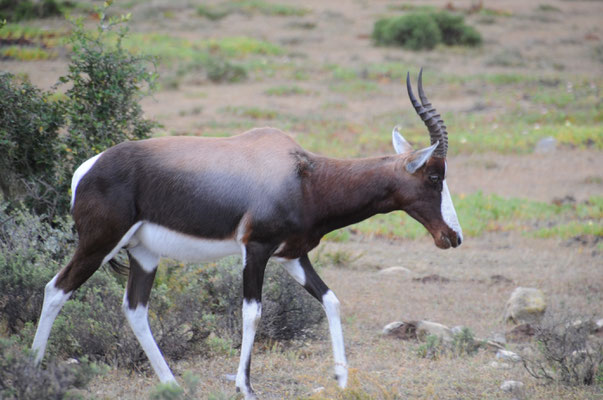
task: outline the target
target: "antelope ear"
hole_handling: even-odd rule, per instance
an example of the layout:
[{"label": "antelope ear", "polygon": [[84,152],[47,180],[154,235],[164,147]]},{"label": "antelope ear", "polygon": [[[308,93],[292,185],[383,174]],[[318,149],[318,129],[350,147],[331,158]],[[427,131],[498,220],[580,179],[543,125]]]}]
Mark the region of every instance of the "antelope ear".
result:
[{"label": "antelope ear", "polygon": [[400,127],[396,125],[393,130],[392,135],[393,146],[397,154],[405,153],[412,151],[412,146],[402,136],[399,131]]},{"label": "antelope ear", "polygon": [[406,165],[406,170],[411,174],[413,174],[427,162],[431,158],[432,154],[439,144],[439,141],[436,141],[432,146],[419,150],[412,154],[411,159]]}]

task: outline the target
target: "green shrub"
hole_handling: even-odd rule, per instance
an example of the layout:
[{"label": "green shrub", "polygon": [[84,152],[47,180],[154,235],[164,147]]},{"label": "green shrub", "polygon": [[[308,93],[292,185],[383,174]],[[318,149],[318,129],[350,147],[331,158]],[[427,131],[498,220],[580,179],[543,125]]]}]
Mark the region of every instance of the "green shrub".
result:
[{"label": "green shrub", "polygon": [[[65,215],[69,211],[70,181],[75,168],[87,159],[122,141],[139,139],[147,137],[156,124],[143,117],[139,101],[154,84],[156,75],[150,71],[148,58],[133,55],[121,47],[121,43],[127,32],[124,28],[114,35],[109,31],[120,23],[127,21],[128,17],[105,19],[105,8],[97,10],[101,16],[98,29],[94,32],[87,31],[80,21],[76,21],[69,39],[72,53],[67,75],[60,78],[60,82],[70,85],[65,95],[58,96],[49,92],[43,92],[26,82],[21,82],[7,74],[0,75],[0,151],[3,156],[0,162],[0,186],[4,199],[14,205],[23,202],[36,213],[45,214],[47,220],[52,221],[56,216]],[[57,133],[66,127],[67,132],[64,136]]]},{"label": "green shrub", "polygon": [[122,47],[122,41],[128,32],[124,27],[113,37],[109,29],[128,20],[128,16],[106,19],[104,11],[100,11],[100,21],[97,30],[93,33],[85,29],[81,21],[75,21],[74,28],[69,38],[72,49],[72,53],[67,75],[60,78],[61,82],[72,86],[66,91],[67,99],[63,104],[68,123],[69,134],[64,143],[64,154],[74,167],[89,158],[112,146],[124,141],[146,138],[156,125],[154,122],[143,118],[140,100],[146,93],[145,89],[153,89],[156,76],[149,68],[151,60],[143,56],[134,55]]},{"label": "green shrub", "polygon": [[441,33],[436,22],[431,14],[423,13],[414,13],[401,16],[379,20],[375,24],[373,32],[373,38],[376,43],[382,45],[398,45],[413,50],[432,49],[442,41]]},{"label": "green shrub", "polygon": [[24,201],[37,212],[43,212],[54,207],[59,195],[53,188],[53,181],[57,172],[57,154],[59,150],[59,130],[65,121],[59,104],[51,100],[51,93],[41,91],[26,81],[21,81],[11,74],[0,74],[0,155],[0,187],[5,200]]},{"label": "green shrub", "polygon": [[66,222],[60,223],[55,228],[44,222],[41,218],[26,211],[14,210],[9,214],[6,205],[0,205],[0,324],[6,328],[9,333],[16,333],[27,323],[37,321],[42,305],[45,285],[66,261],[74,243],[73,233]]},{"label": "green shrub", "polygon": [[592,334],[595,329],[594,320],[589,318],[579,318],[574,314],[570,316],[566,316],[549,313],[542,325],[535,328],[536,333],[534,343],[530,345],[522,356],[522,362],[527,371],[535,378],[571,386],[600,384],[603,362],[603,339]]},{"label": "green shrub", "polygon": [[8,400],[28,400],[51,399],[61,400],[69,397],[69,390],[73,388],[84,388],[94,376],[100,372],[100,368],[84,359],[74,364],[61,363],[54,360],[47,360],[45,369],[34,365],[32,356],[28,351],[21,348],[15,340],[0,338],[0,398]]},{"label": "green shrub", "polygon": [[466,46],[477,46],[481,44],[481,36],[478,31],[474,28],[465,24],[463,16],[453,14],[443,11],[441,12],[433,13],[432,15],[440,30],[443,43],[449,46],[461,45]]},{"label": "green shrub", "polygon": [[42,18],[61,15],[64,8],[70,7],[71,3],[67,1],[47,0],[35,1],[37,0],[0,0],[0,20],[7,20],[13,22],[27,19]]},{"label": "green shrub", "polygon": [[394,46],[399,46],[413,50],[432,49],[441,42],[447,45],[477,46],[481,44],[481,35],[472,27],[465,25],[463,16],[455,15],[445,11],[439,12],[427,11],[425,12],[416,12],[394,17],[381,19],[375,22],[372,36],[375,43],[379,45]]}]

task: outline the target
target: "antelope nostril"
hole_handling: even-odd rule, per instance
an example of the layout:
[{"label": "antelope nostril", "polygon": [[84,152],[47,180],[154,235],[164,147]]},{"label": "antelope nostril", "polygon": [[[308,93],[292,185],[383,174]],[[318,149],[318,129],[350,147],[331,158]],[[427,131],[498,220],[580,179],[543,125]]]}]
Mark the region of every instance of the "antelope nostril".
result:
[{"label": "antelope nostril", "polygon": [[462,237],[458,235],[457,236],[457,246],[460,246],[462,243]]}]

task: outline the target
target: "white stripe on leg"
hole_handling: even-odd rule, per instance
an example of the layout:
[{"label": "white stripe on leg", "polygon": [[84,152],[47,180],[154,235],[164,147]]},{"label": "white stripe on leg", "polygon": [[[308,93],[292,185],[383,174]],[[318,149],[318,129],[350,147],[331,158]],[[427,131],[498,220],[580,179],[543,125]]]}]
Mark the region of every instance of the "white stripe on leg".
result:
[{"label": "white stripe on leg", "polygon": [[255,335],[261,316],[262,307],[260,301],[244,299],[242,311],[243,317],[243,332],[241,348],[241,356],[236,378],[236,386],[244,395],[246,400],[256,399],[248,379],[249,373],[248,369],[250,365],[250,361]]},{"label": "white stripe on leg", "polygon": [[47,343],[52,326],[56,318],[62,307],[72,294],[72,292],[65,293],[63,290],[57,288],[55,284],[58,274],[46,285],[43,305],[38,325],[32,346],[32,350],[35,355],[34,361],[36,365],[43,359]]},{"label": "white stripe on leg", "polygon": [[345,388],[347,384],[348,372],[347,364],[344,347],[343,335],[340,318],[340,302],[332,291],[328,290],[322,297],[322,302],[327,316],[332,343],[335,363],[335,373],[338,383],[341,388]]},{"label": "white stripe on leg", "polygon": [[125,294],[123,306],[125,315],[133,331],[150,362],[155,372],[158,376],[161,382],[172,382],[176,383],[175,379],[170,369],[160,351],[152,335],[148,321],[148,307],[140,304],[133,310],[129,308],[127,300],[127,291]]}]

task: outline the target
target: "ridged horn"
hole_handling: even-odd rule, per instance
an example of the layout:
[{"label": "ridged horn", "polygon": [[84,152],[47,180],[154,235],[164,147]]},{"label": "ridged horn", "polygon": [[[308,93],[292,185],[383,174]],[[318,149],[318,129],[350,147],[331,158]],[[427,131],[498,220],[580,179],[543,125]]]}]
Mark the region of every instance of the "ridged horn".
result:
[{"label": "ridged horn", "polygon": [[430,140],[432,145],[439,141],[439,144],[433,154],[434,157],[442,158],[446,158],[447,148],[447,135],[446,128],[440,116],[425,96],[422,86],[422,69],[420,70],[418,82],[419,94],[421,99],[421,103],[415,98],[410,81],[409,73],[407,73],[407,89],[410,100],[417,113],[428,128],[430,136]]}]

